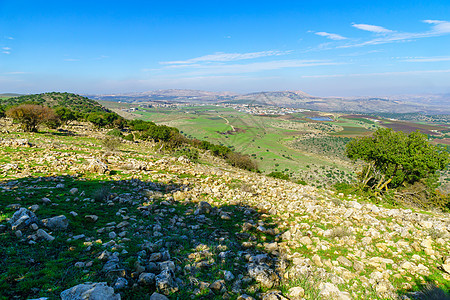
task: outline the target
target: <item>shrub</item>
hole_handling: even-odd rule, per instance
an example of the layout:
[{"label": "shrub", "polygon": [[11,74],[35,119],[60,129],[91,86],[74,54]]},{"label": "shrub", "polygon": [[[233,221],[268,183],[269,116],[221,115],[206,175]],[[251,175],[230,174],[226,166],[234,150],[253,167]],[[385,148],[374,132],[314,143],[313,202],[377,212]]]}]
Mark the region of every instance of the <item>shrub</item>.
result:
[{"label": "shrub", "polygon": [[129,134],[124,136],[123,139],[130,141],[134,141],[134,137],[132,133]]},{"label": "shrub", "polygon": [[156,126],[156,124],[155,123],[141,120],[130,120],[132,121],[128,121],[128,126],[129,126],[131,130],[138,131],[144,131],[148,130],[151,126]]},{"label": "shrub", "polygon": [[116,150],[121,144],[121,143],[120,139],[114,136],[106,136],[102,139],[101,143],[104,148],[108,151],[112,152]]},{"label": "shrub", "polygon": [[141,138],[146,139],[152,139],[157,142],[161,142],[159,141],[165,142],[169,141],[172,136],[179,131],[175,128],[164,125],[153,125],[155,126],[151,126],[145,131],[141,134]]},{"label": "shrub", "polygon": [[52,119],[56,118],[54,111],[50,108],[39,105],[29,104],[24,104],[11,108],[6,111],[6,115],[11,118],[15,121],[21,124],[24,131],[31,132],[37,132],[39,125],[48,121]]},{"label": "shrub", "polygon": [[290,179],[289,175],[285,174],[281,172],[272,172],[267,175],[267,176],[279,179],[288,180]]},{"label": "shrub", "polygon": [[110,130],[107,134],[108,136],[112,136],[116,137],[121,138],[123,137],[123,133],[119,130],[117,129],[114,129]]},{"label": "shrub", "polygon": [[93,199],[98,202],[102,201],[107,200],[110,195],[110,190],[108,187],[104,186],[103,186],[98,189],[94,191],[93,195]]},{"label": "shrub", "polygon": [[307,182],[304,180],[297,180],[296,183],[299,184],[303,185],[307,185]]},{"label": "shrub", "polygon": [[197,149],[190,147],[185,147],[178,149],[175,153],[176,156],[185,156],[190,160],[194,162],[197,162],[199,158],[199,152]]},{"label": "shrub", "polygon": [[259,169],[257,163],[252,160],[249,156],[234,152],[230,151],[227,155],[226,161],[231,165],[239,168],[251,171],[255,171]]},{"label": "shrub", "polygon": [[60,120],[63,124],[67,124],[71,122],[72,121],[76,120],[79,118],[81,118],[82,114],[75,112],[67,108],[63,107],[59,107],[55,109],[56,116],[57,114]]}]

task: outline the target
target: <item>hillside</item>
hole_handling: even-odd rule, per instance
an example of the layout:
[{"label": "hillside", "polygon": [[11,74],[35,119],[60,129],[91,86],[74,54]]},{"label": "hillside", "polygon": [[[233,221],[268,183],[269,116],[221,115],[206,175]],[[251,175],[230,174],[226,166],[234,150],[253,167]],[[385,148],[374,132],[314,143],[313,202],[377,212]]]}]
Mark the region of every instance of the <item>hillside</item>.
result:
[{"label": "hillside", "polygon": [[27,95],[5,99],[0,99],[0,105],[7,106],[16,105],[24,103],[33,103],[51,107],[70,107],[72,110],[83,113],[102,112],[109,112],[109,110],[105,108],[97,102],[93,100],[87,98],[76,94],[68,93],[50,92],[52,93],[47,93]]},{"label": "hillside", "polygon": [[450,218],[448,214],[374,205],[363,198],[297,184],[233,168],[203,151],[199,163],[194,163],[183,157],[172,157],[157,151],[152,143],[123,141],[118,151],[108,152],[102,148],[101,140],[107,132],[79,123],[65,128],[65,132],[20,133],[13,124],[3,122],[0,145],[0,297],[29,299],[41,297],[58,298],[76,294],[74,287],[96,293],[102,299],[133,299],[176,299],[387,299],[431,297],[423,294],[425,284],[435,284],[433,294],[445,297],[444,290],[450,290]]}]

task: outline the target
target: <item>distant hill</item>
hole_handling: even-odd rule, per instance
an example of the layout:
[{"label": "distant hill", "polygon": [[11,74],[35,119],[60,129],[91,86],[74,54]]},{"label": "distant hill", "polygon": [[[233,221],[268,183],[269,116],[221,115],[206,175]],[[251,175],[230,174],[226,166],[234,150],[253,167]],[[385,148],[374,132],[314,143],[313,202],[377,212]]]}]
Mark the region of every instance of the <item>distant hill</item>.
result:
[{"label": "distant hill", "polygon": [[70,93],[50,92],[52,93],[47,93],[27,95],[5,99],[0,99],[0,105],[6,106],[17,105],[25,103],[31,103],[43,105],[51,107],[64,107],[69,108],[74,111],[77,111],[82,113],[103,112],[112,112],[97,102],[86,97]]},{"label": "distant hill", "polygon": [[238,95],[238,94],[227,92],[212,92],[197,90],[173,89],[169,89],[167,90],[159,90],[135,93],[117,94],[89,95],[85,95],[91,99],[100,100],[111,101],[134,102],[147,102],[151,101],[166,102],[211,102],[229,99]]},{"label": "distant hill", "polygon": [[17,97],[22,95],[23,94],[11,93],[0,93],[0,98],[7,97]]},{"label": "distant hill", "polygon": [[417,95],[378,97],[319,97],[310,95],[302,91],[286,91],[258,92],[240,95],[227,92],[212,92],[193,90],[182,90],[172,89],[170,90],[160,90],[138,93],[106,95],[88,95],[88,97],[97,100],[118,101],[131,103],[150,102],[174,103],[178,102],[207,103],[261,104],[262,105],[271,105],[283,107],[301,108],[321,111],[336,112],[377,113],[416,113],[439,114],[450,114],[450,95]]}]

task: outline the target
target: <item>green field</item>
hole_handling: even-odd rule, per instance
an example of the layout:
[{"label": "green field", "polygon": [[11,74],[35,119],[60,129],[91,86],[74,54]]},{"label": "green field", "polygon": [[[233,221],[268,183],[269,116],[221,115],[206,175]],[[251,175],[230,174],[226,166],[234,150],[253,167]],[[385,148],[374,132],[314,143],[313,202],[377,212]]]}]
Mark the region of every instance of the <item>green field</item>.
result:
[{"label": "green field", "polygon": [[[332,159],[329,154],[325,156],[322,152],[312,153],[298,149],[291,144],[295,139],[309,132],[318,132],[310,128],[294,127],[307,125],[323,127],[330,126],[337,122],[311,122],[296,119],[306,116],[302,114],[295,114],[294,118],[282,116],[275,117],[257,116],[240,112],[233,109],[216,106],[185,106],[183,107],[166,107],[140,108],[132,113],[138,118],[178,128],[187,137],[200,139],[227,146],[239,152],[250,155],[258,163],[261,170],[265,173],[269,173],[273,171],[280,171],[296,178],[309,178],[315,181],[325,176],[325,172],[344,171],[349,174],[353,172],[349,164],[344,160]],[[350,130],[352,136],[363,135],[370,131],[350,120],[346,120],[345,125],[352,125],[344,128],[343,134],[348,135]],[[293,128],[282,128],[286,127],[293,126]]]},{"label": "green field", "polygon": [[[140,107],[136,104],[109,102],[102,101],[102,104],[122,114],[127,118],[137,118],[178,128],[185,136],[227,146],[236,151],[249,155],[258,163],[260,170],[266,174],[275,171],[283,172],[294,178],[304,179],[317,185],[325,181],[330,184],[330,173],[345,171],[346,177],[354,175],[353,165],[345,159],[345,145],[350,139],[369,135],[383,124],[388,123],[384,119],[381,124],[363,116],[348,117],[337,113],[327,113],[326,116],[331,116],[334,121],[319,122],[308,118],[324,116],[319,112],[308,111],[281,116],[265,116],[253,115],[225,107],[212,105],[152,107],[150,108]],[[130,113],[123,111],[131,108],[138,108]]]}]

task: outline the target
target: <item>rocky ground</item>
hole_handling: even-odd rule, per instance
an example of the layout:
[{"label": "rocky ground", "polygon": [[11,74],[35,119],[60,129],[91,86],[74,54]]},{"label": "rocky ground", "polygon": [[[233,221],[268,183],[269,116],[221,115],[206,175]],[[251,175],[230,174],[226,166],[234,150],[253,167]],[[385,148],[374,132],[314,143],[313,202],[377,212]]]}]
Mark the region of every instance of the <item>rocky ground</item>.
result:
[{"label": "rocky ground", "polygon": [[124,142],[120,149],[112,153],[104,152],[100,141],[104,133],[81,125],[64,131],[29,134],[5,131],[0,136],[0,297],[7,299],[61,298],[66,299],[208,299],[425,299],[432,293],[443,298],[450,287],[450,219],[448,214],[378,206],[356,197],[276,179],[232,168],[204,152],[200,163],[194,163],[183,157],[172,157],[153,151],[153,144]]}]

